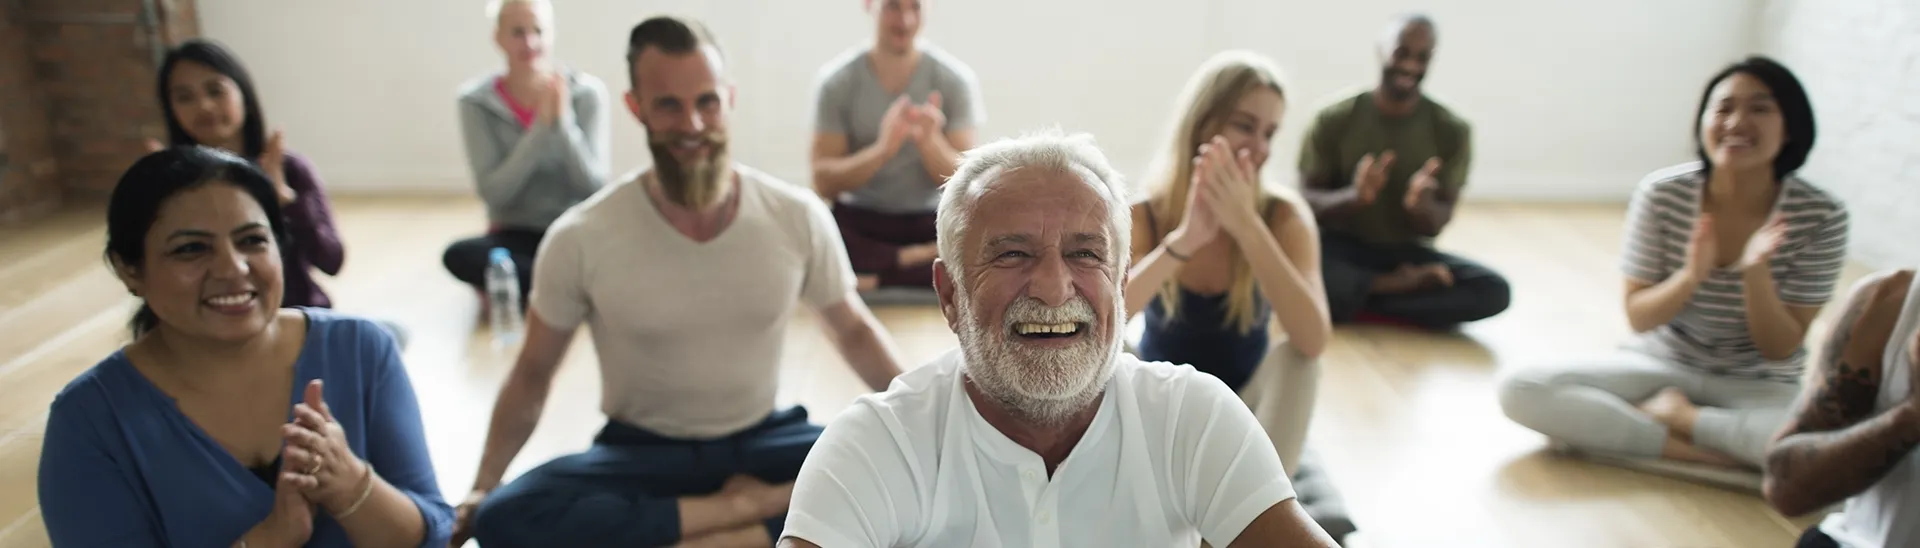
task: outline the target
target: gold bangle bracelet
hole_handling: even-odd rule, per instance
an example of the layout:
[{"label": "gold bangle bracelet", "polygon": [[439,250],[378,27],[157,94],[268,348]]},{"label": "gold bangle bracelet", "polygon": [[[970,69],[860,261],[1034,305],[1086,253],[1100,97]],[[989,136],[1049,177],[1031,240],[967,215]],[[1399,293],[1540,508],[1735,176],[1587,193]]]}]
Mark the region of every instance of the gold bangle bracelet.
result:
[{"label": "gold bangle bracelet", "polygon": [[355,502],[342,512],[333,517],[336,521],[344,519],[356,512],[370,497],[374,484],[374,473],[370,464],[363,461],[363,466],[365,466],[367,471],[365,475],[365,486]]}]

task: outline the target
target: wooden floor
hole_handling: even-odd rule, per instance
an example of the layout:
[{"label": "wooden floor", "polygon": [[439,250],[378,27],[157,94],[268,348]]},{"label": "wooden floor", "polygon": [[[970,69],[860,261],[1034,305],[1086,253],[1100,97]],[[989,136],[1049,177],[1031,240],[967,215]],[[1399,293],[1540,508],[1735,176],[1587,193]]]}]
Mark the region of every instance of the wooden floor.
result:
[{"label": "wooden floor", "polygon": [[[1452,335],[1418,334],[1383,328],[1342,329],[1327,356],[1311,443],[1342,490],[1369,547],[1786,547],[1812,519],[1786,520],[1753,496],[1569,460],[1542,453],[1543,439],[1500,415],[1491,386],[1497,370],[1556,355],[1604,351],[1628,332],[1621,312],[1616,258],[1623,210],[1616,206],[1471,205],[1463,211],[1440,244],[1504,271],[1514,283],[1514,306],[1505,314]],[[325,281],[341,310],[398,321],[412,332],[407,363],[420,398],[441,486],[450,501],[460,498],[471,483],[494,395],[510,363],[481,338],[475,295],[443,272],[438,259],[444,243],[482,227],[483,212],[473,200],[442,198],[350,198],[334,204],[348,251],[344,276]],[[21,229],[0,229],[0,547],[40,547],[48,544],[36,505],[35,471],[47,406],[64,383],[124,342],[130,299],[101,261],[103,214],[82,209]],[[548,458],[581,449],[605,419],[598,412],[599,381],[592,349],[583,332],[561,373],[541,426],[509,473],[517,474]],[[781,399],[808,406],[818,421],[830,419],[863,389],[807,315],[801,315],[786,346]],[[876,311],[914,367],[952,347],[956,341],[933,308],[884,308]],[[1863,272],[1850,268],[1847,284]]]}]

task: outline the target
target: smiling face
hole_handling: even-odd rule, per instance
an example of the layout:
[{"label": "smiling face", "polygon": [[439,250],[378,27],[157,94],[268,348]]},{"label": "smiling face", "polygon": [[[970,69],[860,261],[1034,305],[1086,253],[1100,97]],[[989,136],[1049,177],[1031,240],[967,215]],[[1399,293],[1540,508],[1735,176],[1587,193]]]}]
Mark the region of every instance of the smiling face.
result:
[{"label": "smiling face", "polygon": [[1409,21],[1392,28],[1382,40],[1378,52],[1382,67],[1380,88],[1394,101],[1408,101],[1418,96],[1437,44],[1436,35],[1432,24],[1416,21]]},{"label": "smiling face", "polygon": [[267,329],[282,301],[282,260],[266,214],[256,199],[237,185],[215,181],[181,191],[164,200],[144,239],[144,264],[130,265],[116,261],[117,271],[129,288],[141,296],[166,328],[189,337],[225,341],[243,341]]},{"label": "smiling face", "polygon": [[168,76],[168,98],[175,120],[196,143],[226,147],[238,142],[246,121],[245,98],[239,85],[231,78],[200,62],[189,60],[183,60],[173,65]]},{"label": "smiling face", "polygon": [[1769,166],[1780,153],[1786,132],[1784,118],[1771,90],[1759,79],[1746,73],[1736,72],[1712,86],[1701,114],[1699,138],[1708,158],[1716,168],[1740,170],[1753,169]]},{"label": "smiling face", "polygon": [[959,335],[969,377],[983,394],[1001,403],[1013,414],[1040,425],[1060,421],[1085,408],[1101,393],[1120,348],[1122,263],[1107,204],[1086,173],[1034,169],[1006,173],[984,186],[971,209],[962,250],[963,280],[955,281],[946,268],[936,268],[936,283],[949,324]]},{"label": "smiling face", "polygon": [[548,67],[548,54],[553,44],[551,29],[552,7],[547,2],[515,1],[502,4],[496,20],[495,42],[513,68],[543,71]]},{"label": "smiling face", "polygon": [[712,47],[702,46],[686,52],[672,53],[656,48],[644,49],[634,62],[634,90],[628,94],[629,107],[644,126],[663,192],[676,203],[697,209],[706,207],[721,194],[729,160],[727,125],[732,96],[731,88],[722,84],[719,54]]},{"label": "smiling face", "polygon": [[[1227,112],[1224,118],[1212,126],[1212,131],[1202,132],[1203,138],[1210,139],[1213,134],[1225,137],[1236,155],[1243,151],[1249,154],[1256,172],[1260,170],[1271,155],[1272,145],[1271,141],[1279,129],[1279,121],[1283,115],[1284,101],[1280,94],[1268,87],[1257,87],[1243,94],[1234,106],[1233,110]],[[1198,143],[1191,147],[1197,151]]]}]

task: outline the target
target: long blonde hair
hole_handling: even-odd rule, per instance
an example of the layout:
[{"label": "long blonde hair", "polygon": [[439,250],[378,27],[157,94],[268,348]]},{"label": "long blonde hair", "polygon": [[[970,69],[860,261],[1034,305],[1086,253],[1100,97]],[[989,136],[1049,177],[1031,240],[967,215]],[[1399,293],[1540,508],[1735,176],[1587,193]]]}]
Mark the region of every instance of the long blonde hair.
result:
[{"label": "long blonde hair", "polygon": [[[1177,103],[1180,107],[1168,128],[1162,152],[1149,171],[1147,206],[1155,221],[1153,241],[1160,242],[1184,220],[1193,168],[1192,159],[1200,145],[1214,136],[1245,94],[1260,89],[1270,90],[1285,97],[1279,70],[1271,60],[1259,54],[1243,50],[1230,50],[1218,53],[1205,62],[1189,80]],[[1255,283],[1250,266],[1238,244],[1230,244],[1231,275],[1224,326],[1244,334],[1252,330],[1256,321]],[[1177,271],[1158,289],[1158,296],[1167,320],[1172,320],[1179,309],[1180,291]],[[1258,211],[1265,212],[1281,198],[1263,190],[1256,194]]]}]

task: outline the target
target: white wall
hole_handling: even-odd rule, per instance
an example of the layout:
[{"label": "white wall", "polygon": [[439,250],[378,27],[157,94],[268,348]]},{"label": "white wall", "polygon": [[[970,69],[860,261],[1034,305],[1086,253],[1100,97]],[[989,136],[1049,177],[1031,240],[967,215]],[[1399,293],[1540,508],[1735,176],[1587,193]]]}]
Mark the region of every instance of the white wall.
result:
[{"label": "white wall", "polygon": [[1910,0],[1857,0],[1841,2],[1805,0],[1770,0],[1761,18],[1761,48],[1793,69],[1813,98],[1818,132],[1815,148],[1801,174],[1845,201],[1852,216],[1851,245],[1856,260],[1877,267],[1920,265],[1920,248],[1907,239],[1920,232],[1920,219],[1912,209],[1920,206],[1920,105],[1912,97],[1920,88],[1920,8]]},{"label": "white wall", "polygon": [[[971,64],[981,77],[990,118],[982,137],[1006,136],[1049,124],[1094,133],[1122,169],[1134,174],[1145,168],[1181,86],[1197,63],[1218,49],[1243,46],[1274,56],[1287,71],[1293,98],[1268,176],[1290,181],[1299,136],[1316,103],[1377,78],[1371,43],[1384,20],[1400,10],[1419,6],[1438,19],[1442,42],[1426,87],[1476,124],[1476,151],[1471,198],[1623,199],[1644,173],[1689,157],[1689,122],[1700,85],[1711,72],[1747,49],[1755,8],[1745,0],[1569,2],[1478,0],[1304,2],[1263,0],[961,0],[931,2],[928,36]],[[272,123],[286,129],[290,145],[314,158],[335,191],[466,188],[470,185],[458,139],[453,95],[462,82],[500,66],[478,0],[329,0],[325,2],[200,0],[203,31],[233,46],[254,71]],[[558,56],[605,79],[616,95],[627,87],[623,55],[626,30],[657,9],[700,17],[719,35],[742,93],[732,136],[741,160],[805,185],[811,82],[821,62],[868,37],[870,25],[856,0],[558,0]],[[614,117],[614,165],[617,172],[646,162],[641,130],[622,107]]]}]

